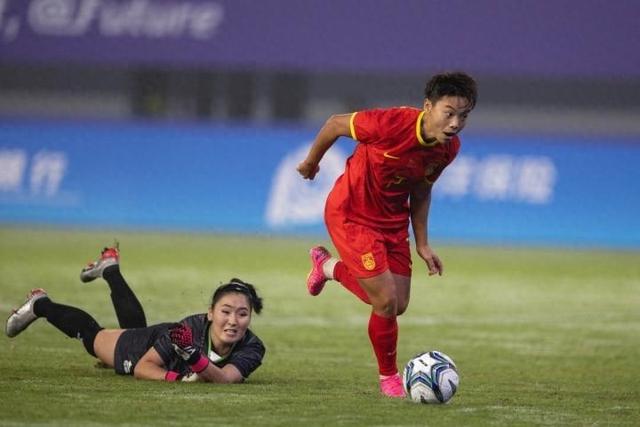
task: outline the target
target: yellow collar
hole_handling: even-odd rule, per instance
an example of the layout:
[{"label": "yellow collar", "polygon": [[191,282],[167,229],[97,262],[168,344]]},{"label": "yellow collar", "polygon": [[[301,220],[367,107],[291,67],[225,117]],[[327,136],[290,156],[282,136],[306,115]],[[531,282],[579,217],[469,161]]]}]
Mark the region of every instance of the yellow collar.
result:
[{"label": "yellow collar", "polygon": [[419,115],[417,119],[416,126],[416,136],[419,142],[422,146],[429,147],[436,145],[436,144],[438,144],[437,138],[434,142],[429,143],[425,141],[422,135],[422,125],[424,117],[425,111],[423,110]]}]

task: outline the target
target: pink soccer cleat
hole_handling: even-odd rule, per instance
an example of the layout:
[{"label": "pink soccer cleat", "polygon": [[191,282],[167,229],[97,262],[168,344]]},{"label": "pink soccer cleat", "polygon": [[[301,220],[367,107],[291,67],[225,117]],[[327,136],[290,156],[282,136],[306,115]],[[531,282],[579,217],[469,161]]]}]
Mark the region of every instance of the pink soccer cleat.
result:
[{"label": "pink soccer cleat", "polygon": [[380,388],[382,393],[386,396],[394,398],[400,398],[405,397],[405,394],[402,383],[402,379],[398,373],[393,375],[380,378]]},{"label": "pink soccer cleat", "polygon": [[312,268],[307,277],[307,288],[309,293],[314,296],[320,294],[323,289],[326,282],[329,278],[323,273],[323,266],[325,262],[331,258],[331,255],[327,249],[321,246],[317,246],[310,250],[310,255],[312,266]]}]

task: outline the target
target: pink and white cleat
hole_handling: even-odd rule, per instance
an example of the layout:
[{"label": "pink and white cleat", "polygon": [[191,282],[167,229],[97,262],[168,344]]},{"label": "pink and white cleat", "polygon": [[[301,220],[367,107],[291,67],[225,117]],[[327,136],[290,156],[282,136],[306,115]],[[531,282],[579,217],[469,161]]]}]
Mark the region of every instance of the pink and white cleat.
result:
[{"label": "pink and white cleat", "polygon": [[395,398],[401,398],[405,397],[405,394],[402,383],[402,379],[398,373],[390,376],[380,376],[380,387],[381,391],[385,396]]},{"label": "pink and white cleat", "polygon": [[323,266],[331,257],[331,255],[327,249],[321,246],[318,246],[311,249],[309,253],[311,258],[312,268],[307,277],[307,288],[309,293],[313,296],[320,294],[323,289],[326,282],[330,278],[325,275],[323,270]]}]

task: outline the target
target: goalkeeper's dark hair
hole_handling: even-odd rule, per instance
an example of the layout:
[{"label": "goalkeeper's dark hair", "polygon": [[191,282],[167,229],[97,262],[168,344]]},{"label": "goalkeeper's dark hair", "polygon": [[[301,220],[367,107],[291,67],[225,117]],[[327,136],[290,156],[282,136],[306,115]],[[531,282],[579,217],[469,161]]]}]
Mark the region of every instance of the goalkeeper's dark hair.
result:
[{"label": "goalkeeper's dark hair", "polygon": [[232,278],[228,283],[220,285],[213,294],[211,306],[213,307],[219,301],[221,297],[229,293],[239,293],[243,294],[248,298],[252,311],[258,314],[260,313],[263,307],[262,298],[258,296],[255,287],[251,284],[243,281],[237,278]]},{"label": "goalkeeper's dark hair", "polygon": [[475,80],[469,75],[463,72],[445,72],[433,76],[426,84],[424,92],[425,99],[429,100],[433,104],[445,96],[456,96],[464,98],[469,101],[469,110],[475,107],[477,99],[477,85]]}]

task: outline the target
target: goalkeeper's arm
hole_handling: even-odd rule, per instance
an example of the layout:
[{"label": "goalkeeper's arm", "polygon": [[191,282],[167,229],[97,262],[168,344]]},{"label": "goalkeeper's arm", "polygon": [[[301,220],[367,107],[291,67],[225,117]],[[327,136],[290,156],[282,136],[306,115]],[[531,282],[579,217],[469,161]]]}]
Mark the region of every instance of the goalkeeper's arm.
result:
[{"label": "goalkeeper's arm", "polygon": [[241,383],[244,379],[239,370],[233,364],[228,364],[221,368],[211,363],[209,363],[206,369],[197,374],[200,379],[207,382],[222,383]]},{"label": "goalkeeper's arm", "polygon": [[178,380],[180,376],[176,373],[172,374],[164,368],[164,362],[158,352],[152,347],[145,353],[135,366],[134,373],[134,377],[138,379],[159,380]]},{"label": "goalkeeper's arm", "polygon": [[138,379],[174,381],[186,381],[191,382],[196,380],[201,381],[219,383],[239,383],[244,380],[239,370],[234,366],[230,364],[220,368],[212,363],[208,363],[207,367],[202,371],[198,373],[196,377],[182,378],[177,372],[169,371],[164,367],[164,362],[157,351],[152,347],[145,353],[135,366],[134,373],[134,377]]},{"label": "goalkeeper's arm", "polygon": [[189,364],[193,372],[197,373],[198,377],[202,380],[207,382],[224,383],[238,383],[243,381],[242,375],[236,367],[230,364],[221,368],[211,363],[207,357],[206,358],[194,343],[191,327],[185,324],[176,324],[169,329],[169,337],[176,354]]}]

